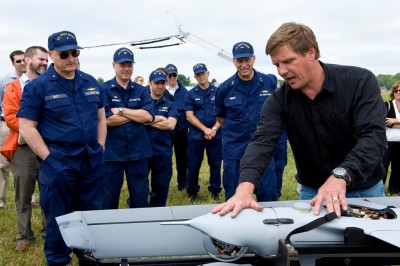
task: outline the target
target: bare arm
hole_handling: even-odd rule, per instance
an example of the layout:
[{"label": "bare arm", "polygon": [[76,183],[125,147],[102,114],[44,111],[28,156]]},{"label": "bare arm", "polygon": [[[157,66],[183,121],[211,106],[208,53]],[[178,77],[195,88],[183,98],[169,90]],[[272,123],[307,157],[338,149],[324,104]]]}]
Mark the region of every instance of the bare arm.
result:
[{"label": "bare arm", "polygon": [[185,112],[187,120],[190,124],[204,133],[204,138],[208,140],[210,140],[214,137],[216,132],[212,130],[213,129],[207,127],[195,116],[193,111],[187,111]]},{"label": "bare arm", "polygon": [[131,120],[137,123],[148,123],[153,121],[153,117],[148,111],[141,109],[134,109],[124,108],[124,110],[122,114],[122,116]]},{"label": "bare arm", "polygon": [[39,156],[42,160],[45,160],[46,158],[50,153],[49,149],[48,148],[40,134],[37,129],[37,122],[35,121],[24,118],[19,118],[20,126],[20,132],[29,146],[35,154]]},{"label": "bare arm", "polygon": [[217,119],[215,123],[212,128],[213,133],[214,131],[213,135],[215,135],[212,137],[215,137],[217,131],[220,130],[221,126],[222,127],[223,120],[221,121]]},{"label": "bare arm", "polygon": [[205,125],[198,120],[195,116],[193,111],[186,111],[186,118],[191,125],[200,130],[204,132],[208,129]]},{"label": "bare arm", "polygon": [[117,126],[130,122],[131,120],[125,117],[121,116],[117,114],[113,114],[115,115],[109,116],[106,120],[107,126]]},{"label": "bare arm", "polygon": [[221,117],[217,117],[216,120],[216,122],[219,126],[219,128],[223,126],[224,120],[225,119]]},{"label": "bare arm", "polygon": [[98,124],[97,137],[98,143],[103,147],[103,151],[104,150],[107,132],[107,124],[106,120],[105,111],[104,107],[100,109],[98,109]]},{"label": "bare arm", "polygon": [[386,126],[389,127],[396,128],[400,128],[400,120],[399,120],[396,118],[386,118]]},{"label": "bare arm", "polygon": [[173,130],[175,127],[177,123],[177,119],[173,117],[165,118],[167,117],[160,116],[156,115],[158,116],[155,116],[155,120],[153,123],[149,123],[146,125],[149,125],[155,128],[162,130]]},{"label": "bare arm", "polygon": [[[107,126],[117,126],[133,121],[137,122],[130,117],[122,115],[119,114],[119,108],[111,108],[113,115],[108,117],[107,120]],[[129,110],[131,110],[127,108],[124,108],[124,114]],[[137,123],[142,123],[140,122],[139,122]]]}]

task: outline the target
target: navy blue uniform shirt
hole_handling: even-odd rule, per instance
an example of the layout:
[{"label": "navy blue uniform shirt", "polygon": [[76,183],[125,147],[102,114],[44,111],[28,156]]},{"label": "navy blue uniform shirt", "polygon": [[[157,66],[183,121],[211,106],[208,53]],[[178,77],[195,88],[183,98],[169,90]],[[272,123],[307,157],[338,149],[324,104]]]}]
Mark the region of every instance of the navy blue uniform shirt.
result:
[{"label": "navy blue uniform shirt", "polygon": [[[159,155],[172,156],[172,142],[171,135],[172,131],[166,130],[162,130],[149,126],[145,126],[148,136],[149,136],[153,152],[153,155]],[[168,100],[163,97],[159,99],[153,99],[155,112],[155,115],[159,115],[167,118],[172,117],[178,120],[179,118],[179,113],[175,104]]]},{"label": "navy blue uniform shirt", "polygon": [[51,154],[61,161],[66,162],[72,167],[77,168],[80,164],[81,160],[89,156],[90,160],[92,166],[96,166],[103,158],[103,150],[97,139],[98,123],[98,109],[104,107],[104,103],[101,91],[97,82],[93,77],[76,69],[74,80],[66,80],[55,71],[53,63],[47,71],[26,85],[24,89],[20,107],[17,116],[38,122],[37,128],[39,132],[49,149]]},{"label": "navy blue uniform shirt", "polygon": [[266,100],[276,88],[276,79],[272,74],[267,75],[254,70],[254,76],[252,80],[243,86],[242,82],[238,76],[237,73],[221,84],[218,89],[216,95],[216,116],[224,118],[223,131],[223,158],[238,160],[242,158],[246,148],[251,139],[252,135],[255,131],[260,118],[260,112],[263,105]]},{"label": "navy blue uniform shirt", "polygon": [[[215,101],[215,97],[217,89],[214,85],[210,84],[209,88],[205,90],[201,89],[198,85],[191,89],[187,94],[185,100],[185,111],[193,111],[196,118],[204,125],[209,128],[212,128],[215,124],[216,120]],[[189,133],[188,140],[205,140],[204,133],[200,130],[189,124]],[[215,139],[222,139],[222,130],[218,130]]]},{"label": "navy blue uniform shirt", "polygon": [[285,83],[281,88],[277,89],[264,105],[261,115],[261,120],[241,162],[240,182],[247,181],[257,185],[265,168],[271,159],[278,139],[282,133],[283,126],[286,127],[288,138],[295,158],[298,182],[307,186],[319,188],[331,174],[332,170],[337,167],[343,167],[348,170],[352,178],[352,182],[348,189],[359,189],[371,187],[379,182],[385,174],[382,158],[387,146],[385,126],[386,109],[382,100],[379,87],[374,74],[363,68],[326,64],[321,63],[325,73],[325,79],[319,94],[312,100],[299,90],[295,90]]},{"label": "navy blue uniform shirt", "polygon": [[[128,161],[139,160],[151,157],[152,153],[151,145],[144,126],[143,124],[130,121],[130,122],[117,126],[108,126],[107,131],[105,158],[106,161]],[[148,90],[144,87],[134,82],[130,81],[126,89],[122,88],[116,81],[115,76],[114,78],[102,84],[101,88],[105,97],[105,109],[107,118],[113,115],[111,108],[115,108],[122,107],[132,109],[144,109],[154,116],[154,106]]]}]

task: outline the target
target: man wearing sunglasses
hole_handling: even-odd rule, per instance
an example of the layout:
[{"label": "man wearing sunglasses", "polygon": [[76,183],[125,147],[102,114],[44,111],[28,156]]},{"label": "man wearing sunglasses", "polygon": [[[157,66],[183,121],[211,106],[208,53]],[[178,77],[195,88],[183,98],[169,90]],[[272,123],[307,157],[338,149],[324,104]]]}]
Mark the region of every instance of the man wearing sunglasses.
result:
[{"label": "man wearing sunglasses", "polygon": [[143,123],[150,123],[154,121],[154,105],[147,89],[131,80],[134,66],[134,55],[130,49],[122,47],[115,51],[112,64],[115,72],[115,77],[101,85],[105,98],[105,103],[108,131],[106,144],[105,159],[106,163],[105,172],[103,198],[103,209],[117,209],[119,204],[119,198],[125,174],[129,192],[129,207],[134,208],[149,207],[148,196],[149,196],[148,163],[149,158],[153,155],[151,145]]},{"label": "man wearing sunglasses", "polygon": [[26,66],[24,60],[24,52],[20,50],[16,50],[12,52],[11,52],[9,57],[12,63],[12,65],[14,69],[14,71],[10,72],[0,79],[0,85],[1,97],[3,96],[5,87],[7,83],[13,81],[22,76],[22,74],[26,72]]},{"label": "man wearing sunglasses", "polygon": [[48,64],[48,55],[47,51],[44,47],[36,46],[31,46],[25,50],[25,56],[26,72],[18,79],[7,84],[4,95],[3,106],[5,120],[10,129],[10,133],[1,149],[1,153],[10,161],[13,174],[15,194],[15,200],[18,230],[16,251],[21,252],[28,250],[30,244],[35,238],[34,232],[32,231],[31,224],[32,211],[31,196],[34,192],[39,170],[39,163],[35,154],[26,143],[19,133],[19,120],[16,116],[20,103],[24,86],[45,72]]},{"label": "man wearing sunglasses", "polygon": [[178,109],[180,117],[179,118],[175,129],[172,134],[172,141],[175,154],[177,176],[178,190],[181,191],[186,189],[187,183],[186,179],[187,177],[187,158],[186,154],[187,150],[188,130],[188,124],[186,118],[184,107],[184,101],[187,93],[187,89],[179,82],[178,77],[178,71],[175,65],[169,64],[165,67],[168,73],[167,80],[167,86],[166,88],[170,95],[172,95],[170,99],[174,102]]},{"label": "man wearing sunglasses", "polygon": [[75,211],[86,210],[97,210],[102,208],[102,198],[104,171],[104,158],[103,154],[107,130],[103,96],[96,79],[76,68],[80,46],[78,46],[75,34],[68,31],[63,31],[52,34],[48,39],[49,56],[53,61],[46,72],[26,85],[24,89],[20,108],[17,114],[20,120],[20,132],[33,152],[40,158],[41,166],[39,174],[40,190],[40,203],[46,215],[47,223],[44,251],[48,265],[67,265],[71,260],[70,255],[71,249],[67,247],[61,236],[55,217]]},{"label": "man wearing sunglasses", "polygon": [[[0,120],[1,118],[0,127],[0,146],[2,146],[9,133],[9,129],[6,124],[4,118],[2,107],[3,97],[5,88],[8,83],[13,81],[20,77],[26,70],[24,59],[24,52],[20,50],[16,50],[10,53],[10,57],[14,70],[6,75],[0,79]],[[10,172],[10,164],[4,156],[0,155],[0,210],[5,209],[6,205],[7,191],[8,179]]]}]

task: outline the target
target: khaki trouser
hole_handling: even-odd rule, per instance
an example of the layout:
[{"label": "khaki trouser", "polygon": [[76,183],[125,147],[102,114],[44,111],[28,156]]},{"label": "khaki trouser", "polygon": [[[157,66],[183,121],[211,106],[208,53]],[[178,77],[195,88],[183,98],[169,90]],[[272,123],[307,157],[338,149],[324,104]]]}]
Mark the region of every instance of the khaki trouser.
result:
[{"label": "khaki trouser", "polygon": [[15,200],[16,211],[18,226],[18,232],[17,241],[22,241],[29,242],[35,238],[34,234],[31,227],[32,207],[31,203],[32,195],[35,190],[36,181],[40,166],[35,153],[26,144],[19,146],[12,159],[11,165],[14,178]]},{"label": "khaki trouser", "polygon": [[[10,171],[10,164],[4,156],[0,154],[0,208],[5,208],[6,206],[7,190],[8,182]],[[4,121],[1,121],[0,130],[0,146],[1,148],[3,144],[9,133],[9,129]]]}]

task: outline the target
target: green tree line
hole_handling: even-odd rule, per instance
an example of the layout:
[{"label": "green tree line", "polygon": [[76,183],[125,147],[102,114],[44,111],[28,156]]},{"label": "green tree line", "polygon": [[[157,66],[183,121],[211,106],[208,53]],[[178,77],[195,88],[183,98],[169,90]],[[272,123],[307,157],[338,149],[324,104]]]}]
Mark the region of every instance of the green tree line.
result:
[{"label": "green tree line", "polygon": [[[378,74],[376,77],[378,81],[379,86],[384,88],[385,86],[386,90],[390,90],[392,86],[395,82],[400,80],[400,73],[398,73],[394,75],[386,74]],[[194,86],[195,84],[191,81],[190,77],[186,77],[186,76],[182,74],[178,74],[178,80],[185,86]],[[99,84],[100,84],[104,83],[104,79],[100,77],[97,80]],[[218,80],[214,79],[211,81],[211,85],[212,84],[216,83],[217,81]],[[278,80],[281,85],[284,81],[282,80]]]},{"label": "green tree line", "polygon": [[380,74],[376,76],[378,81],[379,86],[381,87],[385,87],[387,89],[385,90],[390,90],[392,86],[395,82],[400,80],[400,73],[398,73],[394,75],[386,74]]}]

